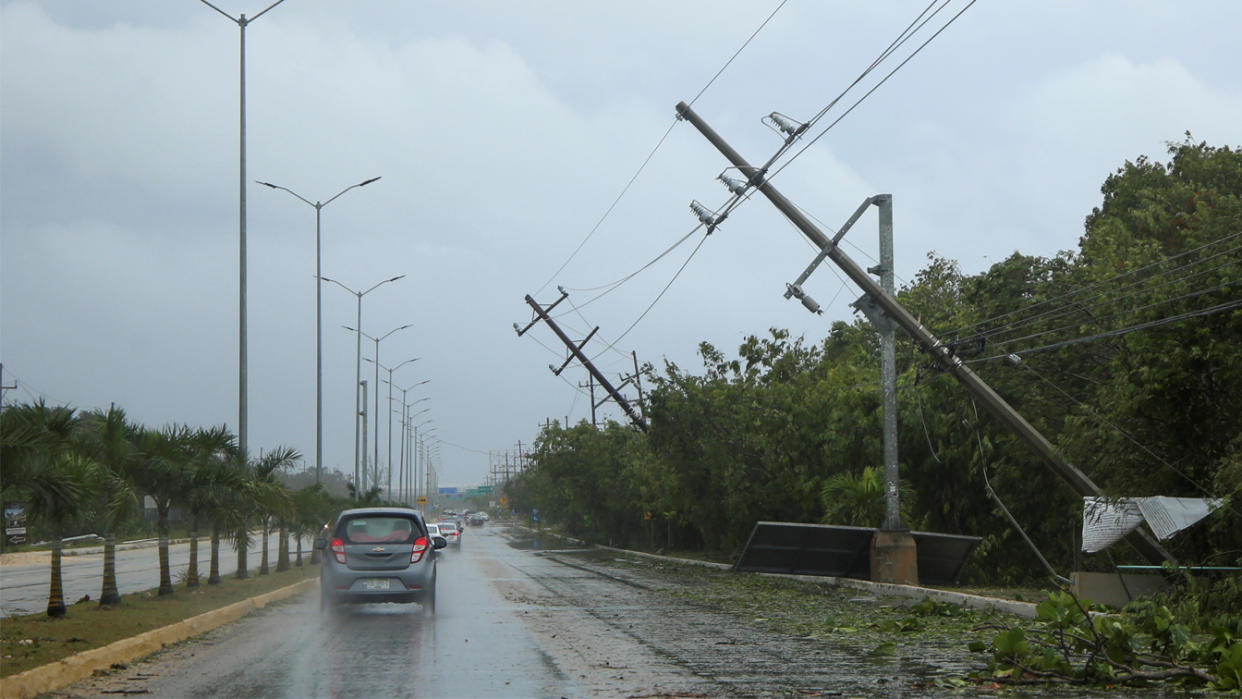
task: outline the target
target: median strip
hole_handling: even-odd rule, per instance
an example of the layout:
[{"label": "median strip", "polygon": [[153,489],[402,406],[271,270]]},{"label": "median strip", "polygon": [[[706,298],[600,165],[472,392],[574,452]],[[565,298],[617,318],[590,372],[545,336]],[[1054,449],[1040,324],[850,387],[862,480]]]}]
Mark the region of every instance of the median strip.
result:
[{"label": "median strip", "polygon": [[125,664],[155,652],[166,646],[206,632],[238,619],[273,602],[291,597],[318,584],[317,578],[309,578],[300,582],[204,613],[167,626],[114,642],[104,647],[78,653],[0,680],[0,696],[4,699],[26,699],[60,688],[91,676],[98,670],[107,670],[118,664]]}]

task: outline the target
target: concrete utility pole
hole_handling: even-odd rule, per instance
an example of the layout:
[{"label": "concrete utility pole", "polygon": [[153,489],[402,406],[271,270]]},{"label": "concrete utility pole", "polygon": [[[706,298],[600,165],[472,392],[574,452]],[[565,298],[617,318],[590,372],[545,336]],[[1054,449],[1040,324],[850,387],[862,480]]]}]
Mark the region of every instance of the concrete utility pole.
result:
[{"label": "concrete utility pole", "polygon": [[[751,165],[713,130],[683,101],[676,106],[679,118],[689,121],[762,194],[879,306],[885,315],[911,335],[919,348],[930,356],[937,365],[956,379],[968,393],[1005,424],[1080,495],[1100,495],[1100,490],[1085,474],[1064,459],[1048,440],[957,357],[949,347],[942,343],[914,317],[849,258],[837,245],[838,240],[829,238],[804,214],[766,180],[766,173]],[[1140,528],[1126,538],[1150,561],[1156,563],[1176,560],[1152,537]]]}]

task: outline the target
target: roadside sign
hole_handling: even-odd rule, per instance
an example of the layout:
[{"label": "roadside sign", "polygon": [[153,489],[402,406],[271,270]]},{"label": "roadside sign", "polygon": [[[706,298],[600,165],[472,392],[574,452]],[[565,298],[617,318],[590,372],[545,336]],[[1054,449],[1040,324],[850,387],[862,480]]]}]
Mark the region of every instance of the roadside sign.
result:
[{"label": "roadside sign", "polygon": [[425,495],[421,495],[417,498],[417,502],[420,507],[424,507],[427,503],[427,499]]},{"label": "roadside sign", "polygon": [[5,527],[4,535],[9,544],[21,544],[26,542],[26,506],[24,502],[10,501],[3,504]]},{"label": "roadside sign", "polygon": [[507,506],[509,501],[507,497],[507,495],[502,495],[499,500],[500,504],[502,507]]}]

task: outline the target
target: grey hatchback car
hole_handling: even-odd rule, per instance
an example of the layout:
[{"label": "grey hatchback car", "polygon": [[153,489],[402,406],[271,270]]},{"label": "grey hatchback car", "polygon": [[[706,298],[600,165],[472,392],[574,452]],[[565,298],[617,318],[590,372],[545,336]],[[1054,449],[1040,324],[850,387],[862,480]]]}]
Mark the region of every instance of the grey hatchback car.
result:
[{"label": "grey hatchback car", "polygon": [[315,541],[315,547],[323,552],[321,568],[321,611],[334,611],[339,604],[382,602],[413,602],[421,604],[425,615],[433,615],[435,610],[436,563],[435,551],[448,545],[443,537],[430,535],[420,511],[406,508],[379,507],[343,510],[325,530],[325,536]]}]

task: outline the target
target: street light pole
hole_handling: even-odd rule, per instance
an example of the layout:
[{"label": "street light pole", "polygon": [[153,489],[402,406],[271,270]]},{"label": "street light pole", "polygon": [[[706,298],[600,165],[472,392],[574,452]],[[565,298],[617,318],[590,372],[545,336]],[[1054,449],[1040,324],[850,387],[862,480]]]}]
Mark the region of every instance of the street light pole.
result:
[{"label": "street light pole", "polygon": [[[420,444],[418,428],[435,421],[429,420],[417,425],[413,428],[414,442],[414,456],[413,470],[415,481],[414,487],[416,491],[422,486],[419,465],[419,456]],[[436,429],[434,425],[430,430],[425,430],[423,434],[424,440],[428,434]],[[423,470],[425,473],[426,465],[426,458],[424,454],[423,463]],[[429,497],[429,492],[425,490],[426,493]]]},{"label": "street light pole", "polygon": [[[415,404],[431,399],[427,397],[411,403],[406,403],[406,396],[410,390],[420,385],[428,383],[432,379],[428,379],[416,383],[404,388],[398,388],[402,393],[402,441],[401,464],[403,475],[407,460],[407,454],[409,453],[408,442],[409,442],[408,435],[409,422],[407,412],[408,408]],[[408,478],[403,478],[402,483],[399,488],[408,486]]]},{"label": "street light pole", "polygon": [[[355,427],[355,461],[354,466],[355,500],[360,497],[361,477],[366,475],[360,472],[360,464],[361,448],[360,444],[359,419],[361,409],[359,387],[361,383],[361,357],[360,348],[361,334],[359,330],[356,341],[356,373],[354,385],[355,399],[354,417]],[[320,276],[321,280],[333,283],[350,293],[355,295],[357,299],[357,327],[361,328],[361,319],[362,297],[384,284],[397,281],[406,275],[402,274],[379,282],[366,290],[360,292],[353,289],[336,280]]]},{"label": "street light pole", "polygon": [[323,390],[322,358],[321,249],[321,209],[350,190],[364,186],[381,179],[377,176],[346,188],[324,202],[312,202],[286,187],[262,181],[255,182],[270,188],[285,191],[315,209],[316,223],[315,243],[316,247],[316,452],[315,466],[316,470],[316,484],[321,483],[322,455],[322,402]]},{"label": "street light pole", "polygon": [[[246,141],[245,90],[245,30],[248,24],[254,21],[283,1],[278,0],[248,20],[244,14],[234,18],[206,0],[199,0],[238,25],[240,33],[239,66],[239,298],[239,407],[238,444],[243,463],[247,458],[248,439],[247,370],[247,318],[246,275],[247,271],[246,212]],[[239,571],[244,578],[244,569]]]},{"label": "street light pole", "polygon": [[[375,385],[374,412],[378,416],[379,350],[379,342],[398,331],[411,327],[413,324],[406,324],[392,330],[380,337],[376,338],[360,330],[360,325],[356,328],[344,326],[347,330],[353,331],[374,341],[375,345]],[[378,467],[378,418],[374,427],[374,450],[372,466],[374,470],[374,480],[378,482],[379,476]]]},{"label": "street light pole", "polygon": [[[387,490],[390,500],[392,495],[391,484],[391,469],[392,446],[391,421],[393,411],[391,406],[393,386],[392,377],[395,370],[406,364],[416,361],[421,358],[412,358],[406,360],[395,366],[390,368],[381,366],[376,359],[374,362],[378,368],[384,368],[388,373],[388,378],[386,382],[389,385],[387,407],[389,408],[387,420],[387,440],[388,448],[387,463]],[[378,426],[377,428],[377,442],[378,440]],[[369,358],[365,361],[372,361]]]}]

